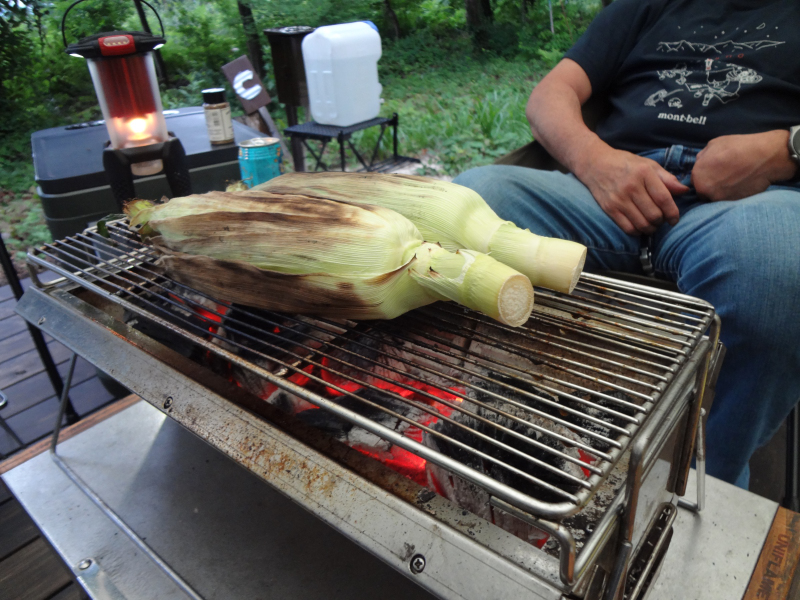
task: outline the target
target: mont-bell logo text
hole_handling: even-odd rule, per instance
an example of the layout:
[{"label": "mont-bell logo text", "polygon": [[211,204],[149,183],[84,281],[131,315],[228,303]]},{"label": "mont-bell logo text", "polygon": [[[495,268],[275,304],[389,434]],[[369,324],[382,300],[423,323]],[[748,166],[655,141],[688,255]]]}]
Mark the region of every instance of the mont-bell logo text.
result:
[{"label": "mont-bell logo text", "polygon": [[663,112],[658,114],[658,119],[664,119],[673,121],[682,122],[700,125],[706,125],[707,116],[699,117],[694,117],[690,115],[683,114],[679,115],[680,114],[667,113]]}]

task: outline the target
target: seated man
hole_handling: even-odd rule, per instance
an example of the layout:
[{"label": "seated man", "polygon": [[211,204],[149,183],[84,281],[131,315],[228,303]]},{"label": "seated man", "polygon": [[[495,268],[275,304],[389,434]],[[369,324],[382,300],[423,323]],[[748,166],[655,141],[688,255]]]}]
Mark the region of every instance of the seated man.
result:
[{"label": "seated man", "polygon": [[[603,10],[563,60],[533,90],[526,110],[534,136],[572,175],[510,166],[490,166],[470,170],[454,180],[479,192],[502,217],[542,235],[572,239],[589,247],[586,269],[640,272],[640,244],[648,244],[657,275],[675,281],[682,292],[714,304],[722,319],[722,341],[728,348],[708,426],[708,473],[746,488],[749,480],[749,460],[755,450],[771,438],[800,396],[800,182],[797,153],[800,148],[800,131],[790,129],[800,124],[800,3],[771,0],[618,0]],[[612,108],[593,133],[582,120],[581,106],[594,94],[608,98]]]}]

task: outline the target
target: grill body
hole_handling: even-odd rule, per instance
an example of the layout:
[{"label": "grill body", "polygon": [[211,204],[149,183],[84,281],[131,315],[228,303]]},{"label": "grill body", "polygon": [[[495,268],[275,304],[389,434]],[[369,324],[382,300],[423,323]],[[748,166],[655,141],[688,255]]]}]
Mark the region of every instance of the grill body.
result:
[{"label": "grill body", "polygon": [[[325,521],[437,595],[447,598],[566,597],[598,598],[615,586],[630,598],[640,597],[667,545],[678,496],[684,492],[702,400],[709,387],[717,350],[718,323],[710,306],[694,299],[585,275],[575,297],[541,291],[537,298],[540,305],[525,330],[509,330],[477,315],[447,307],[417,311],[401,324],[362,324],[263,314],[245,324],[231,309],[177,286],[158,271],[153,253],[117,222],[106,239],[92,230],[31,253],[30,263],[61,273],[64,279],[29,290],[19,305],[20,314]],[[439,494],[264,400],[208,366],[209,356],[250,373],[289,397],[302,399],[334,417],[425,460],[487,497],[488,513],[478,516]],[[490,522],[497,514],[534,527],[551,540],[542,550]],[[521,451],[538,462],[523,490],[501,472],[520,470]],[[395,424],[413,422],[423,437],[422,442],[387,427],[387,413]],[[379,419],[362,408],[364,392],[380,394]],[[437,425],[463,415],[458,435]],[[460,444],[468,449],[448,454],[442,448]],[[521,420],[528,424],[520,431],[508,425]]]}]

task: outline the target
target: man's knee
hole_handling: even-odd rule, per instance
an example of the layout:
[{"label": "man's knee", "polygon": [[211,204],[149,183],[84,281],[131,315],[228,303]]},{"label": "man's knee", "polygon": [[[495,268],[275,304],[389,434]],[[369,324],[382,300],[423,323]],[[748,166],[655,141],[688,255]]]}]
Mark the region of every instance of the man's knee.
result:
[{"label": "man's knee", "polygon": [[478,193],[490,206],[497,206],[506,197],[509,186],[514,185],[515,171],[522,167],[512,167],[501,165],[488,165],[468,170],[454,178],[453,182],[471,189]]},{"label": "man's knee", "polygon": [[717,231],[715,238],[720,247],[722,257],[734,268],[751,279],[765,286],[796,285],[799,280],[798,273],[800,265],[800,193],[791,193],[792,198],[787,195],[763,194],[760,198],[736,204]]},{"label": "man's knee", "polygon": [[709,255],[707,259],[716,263],[715,275],[727,281],[723,295],[717,301],[729,306],[737,313],[738,324],[751,336],[772,336],[795,335],[800,327],[790,318],[795,300],[800,294],[800,192],[783,194],[769,193],[734,205],[718,226],[714,228],[708,240]]}]

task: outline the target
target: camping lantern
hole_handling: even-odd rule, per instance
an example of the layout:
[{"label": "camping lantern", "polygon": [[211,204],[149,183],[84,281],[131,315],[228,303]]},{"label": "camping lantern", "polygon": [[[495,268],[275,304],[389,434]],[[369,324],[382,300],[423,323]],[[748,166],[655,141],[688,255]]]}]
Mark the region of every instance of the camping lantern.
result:
[{"label": "camping lantern", "polygon": [[[166,141],[169,137],[157,82],[152,51],[164,44],[164,38],[141,32],[115,32],[108,34],[98,34],[84,39],[68,48],[71,55],[86,58],[93,83],[109,135],[112,149],[120,149],[144,146]],[[153,175],[164,170],[161,159],[131,164],[132,172],[136,175]]]},{"label": "camping lantern", "polygon": [[[67,9],[62,20],[62,33],[67,54],[87,59],[89,70],[110,140],[104,153],[103,162],[119,204],[134,197],[133,175],[141,176],[154,175],[164,170],[174,196],[191,194],[189,178],[185,165],[185,153],[179,141],[167,131],[152,53],[166,43],[160,18],[156,12],[161,29],[161,36],[139,31],[117,31],[94,34],[68,46],[64,26],[67,15],[72,8],[84,0],[78,0]],[[155,11],[148,3],[142,2]]]}]

